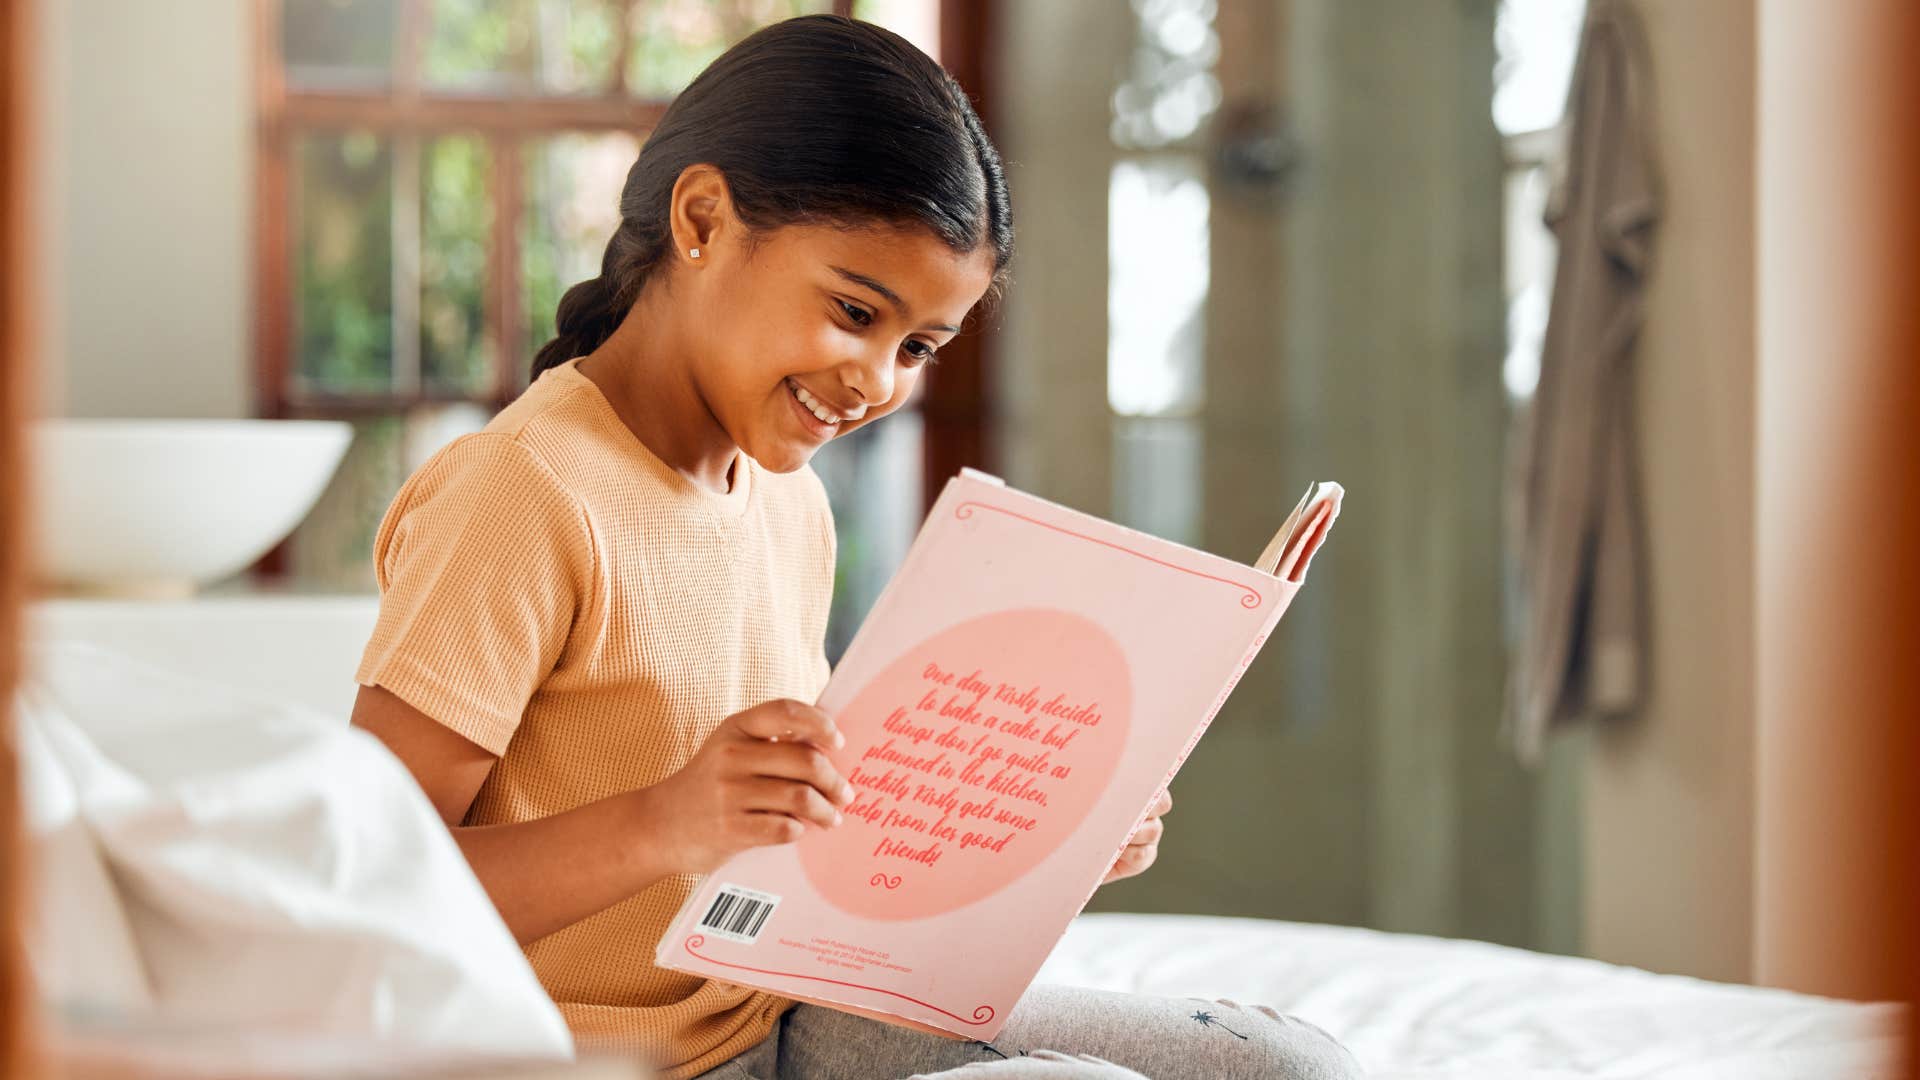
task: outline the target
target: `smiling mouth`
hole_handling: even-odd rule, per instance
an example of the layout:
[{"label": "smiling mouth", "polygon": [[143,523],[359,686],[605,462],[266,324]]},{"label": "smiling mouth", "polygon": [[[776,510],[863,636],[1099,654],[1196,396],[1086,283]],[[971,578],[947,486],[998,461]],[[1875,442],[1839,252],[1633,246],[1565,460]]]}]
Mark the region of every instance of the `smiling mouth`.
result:
[{"label": "smiling mouth", "polygon": [[787,402],[793,403],[793,410],[801,422],[801,426],[817,438],[833,438],[841,428],[841,423],[848,423],[836,417],[830,421],[823,421],[801,398],[801,384],[792,379],[787,379]]}]

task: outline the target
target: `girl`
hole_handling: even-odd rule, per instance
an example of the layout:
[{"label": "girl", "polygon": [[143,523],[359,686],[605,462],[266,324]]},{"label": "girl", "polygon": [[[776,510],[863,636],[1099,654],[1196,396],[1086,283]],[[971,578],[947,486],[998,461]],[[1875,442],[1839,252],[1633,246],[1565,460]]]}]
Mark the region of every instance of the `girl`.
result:
[{"label": "girl", "polygon": [[[810,705],[829,677],[823,646],[836,550],[828,499],[807,461],[823,442],[896,411],[972,309],[1003,288],[1013,233],[1000,161],[960,88],[932,61],[897,35],[847,18],[813,15],[756,32],[713,63],[672,103],[629,173],[600,276],[566,293],[529,389],[485,427],[442,448],[399,491],[375,538],[380,617],[360,666],[354,722],[383,739],[418,778],[583,1045],[644,1051],[669,1078],[892,1077],[989,1061],[996,1075],[1135,1075],[1096,1057],[1026,1052],[1033,1048],[1095,1053],[1153,1076],[1348,1076],[1351,1058],[1318,1030],[1268,1010],[1034,986],[993,1045],[941,1038],[654,966],[653,947],[699,877],[739,850],[834,827],[852,792],[822,751],[844,745],[830,718]],[[1132,874],[1151,862],[1161,827],[1156,815],[1108,877]]]}]

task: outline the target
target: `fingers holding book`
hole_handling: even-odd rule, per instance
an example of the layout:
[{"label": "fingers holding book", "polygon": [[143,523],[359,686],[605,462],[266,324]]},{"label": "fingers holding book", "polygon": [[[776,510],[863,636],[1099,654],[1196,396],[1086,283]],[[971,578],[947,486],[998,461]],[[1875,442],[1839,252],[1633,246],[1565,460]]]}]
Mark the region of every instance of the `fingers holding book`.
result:
[{"label": "fingers holding book", "polygon": [[1134,831],[1103,879],[1102,884],[1139,874],[1152,865],[1157,857],[1158,843],[1164,833],[1163,816],[1172,809],[1171,793],[1163,789],[1156,797],[1145,819]]},{"label": "fingers holding book", "polygon": [[844,746],[844,740],[830,716],[816,707],[797,700],[784,698],[769,701],[735,714],[722,724],[722,731],[730,726],[741,734],[770,741],[809,742],[821,747],[837,749]]},{"label": "fingers holding book", "polygon": [[[1154,839],[1144,842],[1131,842],[1120,852],[1102,880],[1102,885],[1140,874],[1150,867],[1157,857],[1159,820],[1155,819],[1149,823],[1156,827]],[[1143,824],[1142,832],[1147,828]]]},{"label": "fingers holding book", "polygon": [[788,699],[776,699],[737,713],[722,722],[683,768],[649,790],[655,797],[647,801],[662,810],[656,831],[672,853],[679,872],[706,873],[745,848],[796,841],[810,828],[833,828],[841,822],[840,810],[854,801],[852,787],[833,765],[826,751],[845,745],[831,718],[814,706]]}]

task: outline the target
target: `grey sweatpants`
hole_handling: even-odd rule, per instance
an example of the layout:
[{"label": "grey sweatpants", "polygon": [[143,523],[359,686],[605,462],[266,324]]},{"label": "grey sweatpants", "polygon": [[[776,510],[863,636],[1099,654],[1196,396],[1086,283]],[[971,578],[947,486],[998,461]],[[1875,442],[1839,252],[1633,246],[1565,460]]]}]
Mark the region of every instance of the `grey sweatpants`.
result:
[{"label": "grey sweatpants", "polygon": [[700,1076],[697,1080],[1064,1080],[1356,1080],[1364,1074],[1351,1054],[1321,1028],[1263,1006],[1242,1006],[1227,1000],[1123,993],[1052,984],[1035,984],[1022,996],[993,1042],[954,1040],[806,1003],[795,1005],[763,1042]]}]

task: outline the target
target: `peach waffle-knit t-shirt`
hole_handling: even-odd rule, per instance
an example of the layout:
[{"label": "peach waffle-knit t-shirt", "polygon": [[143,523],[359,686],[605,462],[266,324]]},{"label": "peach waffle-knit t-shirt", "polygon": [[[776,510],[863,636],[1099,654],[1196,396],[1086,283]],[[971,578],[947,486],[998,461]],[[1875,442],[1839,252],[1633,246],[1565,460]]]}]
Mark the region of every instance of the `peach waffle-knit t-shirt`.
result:
[{"label": "peach waffle-knit t-shirt", "polygon": [[[662,780],[682,768],[724,717],[772,698],[815,699],[828,678],[823,643],[832,587],[835,538],[825,490],[811,468],[773,474],[739,452],[726,494],[697,485],[662,462],[623,424],[599,389],[570,362],[549,370],[480,432],[463,436],[436,453],[400,489],[377,532],[373,555],[381,596],[378,622],[357,672],[358,683],[383,687],[499,758],[465,818],[470,826],[528,821]],[[614,906],[529,945],[526,956],[584,1047],[636,1051],[651,1058],[668,1080],[693,1077],[766,1038],[791,999],[656,967],[654,947],[698,879],[679,873]],[[608,837],[608,843],[645,843],[645,837]]]}]

